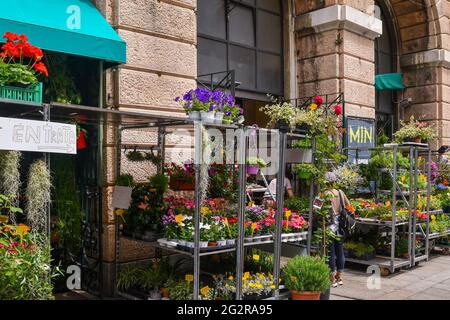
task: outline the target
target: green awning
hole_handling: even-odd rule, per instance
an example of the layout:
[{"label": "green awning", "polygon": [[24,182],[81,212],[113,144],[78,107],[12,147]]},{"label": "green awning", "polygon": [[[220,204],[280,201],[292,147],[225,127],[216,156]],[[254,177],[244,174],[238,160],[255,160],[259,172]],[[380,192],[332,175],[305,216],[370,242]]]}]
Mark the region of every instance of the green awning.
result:
[{"label": "green awning", "polygon": [[402,75],[401,73],[390,73],[386,74],[382,74],[376,75],[375,80],[375,88],[378,90],[400,90],[405,89],[405,86],[403,82]]},{"label": "green awning", "polygon": [[45,50],[94,58],[116,64],[126,62],[126,44],[109,24],[90,0],[9,0],[3,4],[0,14],[0,38],[5,31],[21,34],[25,34],[33,45],[40,47]]}]

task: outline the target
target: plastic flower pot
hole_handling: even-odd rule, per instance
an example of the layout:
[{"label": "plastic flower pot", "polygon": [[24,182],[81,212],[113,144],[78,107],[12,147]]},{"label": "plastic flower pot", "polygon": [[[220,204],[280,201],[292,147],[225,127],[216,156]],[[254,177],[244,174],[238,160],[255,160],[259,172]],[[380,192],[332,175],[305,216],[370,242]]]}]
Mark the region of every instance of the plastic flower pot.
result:
[{"label": "plastic flower pot", "polygon": [[287,133],[290,130],[288,122],[285,120],[279,120],[276,125],[276,128],[282,132],[283,132]]},{"label": "plastic flower pot", "polygon": [[257,175],[259,171],[259,167],[257,166],[250,165],[248,166],[247,166],[246,170],[247,174],[252,175]]},{"label": "plastic flower pot", "polygon": [[77,150],[81,150],[87,148],[87,143],[86,141],[84,132],[80,130],[77,140],[76,144],[77,146]]},{"label": "plastic flower pot", "polygon": [[213,111],[200,111],[201,119],[202,122],[209,123],[214,123],[215,121],[215,112]]},{"label": "plastic flower pot", "polygon": [[253,242],[253,237],[245,237],[244,240],[244,242]]},{"label": "plastic flower pot", "polygon": [[323,293],[320,294],[320,300],[330,300],[330,289],[329,289]]},{"label": "plastic flower pot", "polygon": [[186,246],[189,248],[194,248],[194,242],[190,241],[188,241],[187,243],[186,241]]},{"label": "plastic flower pot", "polygon": [[188,113],[188,117],[189,119],[194,121],[199,120],[200,120],[200,112],[198,111],[189,111]]},{"label": "plastic flower pot", "polygon": [[186,246],[186,242],[187,244],[186,240],[179,240],[178,243],[180,246]]},{"label": "plastic flower pot", "polygon": [[321,293],[319,292],[312,292],[302,291],[290,290],[292,300],[320,300],[320,297]]},{"label": "plastic flower pot", "polygon": [[217,242],[217,246],[222,247],[227,245],[227,240],[218,240]]},{"label": "plastic flower pot", "polygon": [[199,246],[201,248],[207,248],[208,246],[208,241],[200,241]]},{"label": "plastic flower pot", "polygon": [[226,242],[227,245],[230,246],[235,245],[235,239],[227,239]]},{"label": "plastic flower pot", "polygon": [[215,115],[215,123],[218,124],[222,124],[223,122],[224,113],[222,112],[216,112]]}]

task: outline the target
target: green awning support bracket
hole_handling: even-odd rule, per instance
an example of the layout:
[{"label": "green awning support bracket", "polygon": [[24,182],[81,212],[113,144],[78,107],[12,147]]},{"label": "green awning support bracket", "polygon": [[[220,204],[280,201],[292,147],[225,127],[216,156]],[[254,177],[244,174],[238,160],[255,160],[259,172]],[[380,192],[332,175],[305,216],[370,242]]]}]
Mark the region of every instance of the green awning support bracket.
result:
[{"label": "green awning support bracket", "polygon": [[405,89],[405,86],[403,82],[402,74],[400,73],[389,73],[387,74],[380,74],[375,76],[375,88],[378,90],[401,90]]},{"label": "green awning support bracket", "polygon": [[[25,34],[33,45],[40,47],[44,50],[93,58],[105,61],[107,65],[126,63],[126,44],[109,24],[90,0],[13,0],[5,3],[5,7],[0,10],[0,36],[7,31],[19,34]],[[1,38],[0,43],[5,41]]]}]

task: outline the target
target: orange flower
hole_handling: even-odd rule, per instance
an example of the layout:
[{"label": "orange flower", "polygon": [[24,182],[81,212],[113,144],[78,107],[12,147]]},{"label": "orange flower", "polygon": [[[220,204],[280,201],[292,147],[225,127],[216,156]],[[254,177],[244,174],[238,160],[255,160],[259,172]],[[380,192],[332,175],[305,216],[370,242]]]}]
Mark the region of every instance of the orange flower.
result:
[{"label": "orange flower", "polygon": [[352,213],[353,214],[355,214],[355,210],[354,206],[353,206],[350,204],[349,204],[345,206],[345,209]]}]

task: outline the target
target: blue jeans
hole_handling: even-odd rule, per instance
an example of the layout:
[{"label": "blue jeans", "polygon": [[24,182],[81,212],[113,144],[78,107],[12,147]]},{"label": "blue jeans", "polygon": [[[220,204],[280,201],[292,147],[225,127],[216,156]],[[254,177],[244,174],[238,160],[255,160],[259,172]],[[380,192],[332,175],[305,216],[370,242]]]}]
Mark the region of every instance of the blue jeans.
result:
[{"label": "blue jeans", "polygon": [[342,240],[334,240],[329,246],[329,266],[332,272],[342,272],[344,271],[345,261],[343,242]]}]

